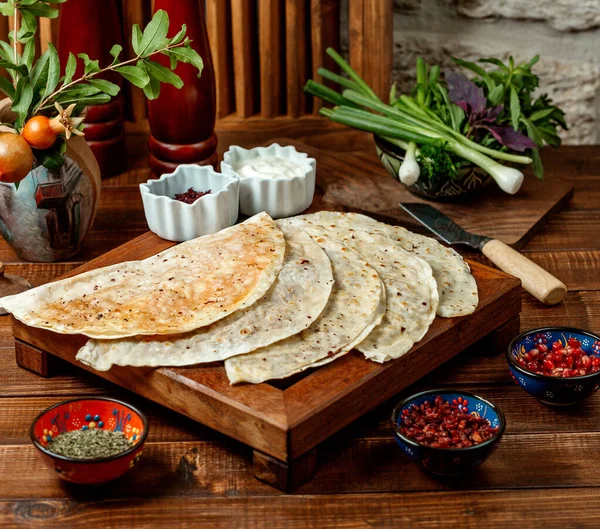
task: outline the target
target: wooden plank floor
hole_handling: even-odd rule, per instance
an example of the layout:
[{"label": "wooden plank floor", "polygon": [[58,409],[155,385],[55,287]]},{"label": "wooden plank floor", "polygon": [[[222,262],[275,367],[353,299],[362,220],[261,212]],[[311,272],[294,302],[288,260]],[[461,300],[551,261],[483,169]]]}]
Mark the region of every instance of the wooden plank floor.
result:
[{"label": "wooden plank floor", "polygon": [[[542,405],[512,384],[503,356],[488,356],[485,351],[467,351],[406,391],[439,386],[462,387],[497,402],[507,417],[507,431],[496,453],[474,474],[459,480],[435,480],[406,459],[396,447],[389,429],[389,416],[398,396],[326,441],[319,451],[317,477],[288,496],[253,478],[250,449],[215,432],[112,385],[91,374],[70,366],[53,379],[43,379],[16,367],[8,317],[0,321],[0,527],[223,528],[407,528],[411,529],[505,527],[537,528],[600,527],[600,475],[596,469],[594,455],[600,442],[600,395],[594,395],[575,411],[555,410]],[[554,218],[524,249],[532,259],[563,279],[570,289],[566,302],[556,307],[544,307],[528,295],[523,295],[522,329],[549,324],[567,324],[600,332],[600,147],[567,147],[545,153],[547,173],[569,179],[575,186],[575,195],[568,209]],[[27,435],[31,421],[39,411],[63,398],[85,395],[116,395],[146,410],[151,426],[143,461],[133,472],[110,484],[88,489],[63,483],[40,463]],[[147,178],[142,137],[130,137],[131,171],[103,183],[103,194],[98,218],[81,254],[67,262],[48,264],[23,264],[3,241],[0,245],[0,259],[7,264],[7,272],[23,275],[36,285],[47,282],[147,230],[137,184]],[[327,135],[309,139],[315,147],[356,150],[356,143]],[[361,156],[377,164],[372,144],[366,141]],[[468,255],[485,263],[485,257]]]}]

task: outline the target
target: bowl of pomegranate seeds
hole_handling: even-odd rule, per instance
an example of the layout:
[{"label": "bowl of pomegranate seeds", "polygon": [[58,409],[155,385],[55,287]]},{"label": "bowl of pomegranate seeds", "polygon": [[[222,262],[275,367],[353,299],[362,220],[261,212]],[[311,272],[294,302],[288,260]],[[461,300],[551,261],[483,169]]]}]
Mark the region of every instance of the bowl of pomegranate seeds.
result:
[{"label": "bowl of pomegranate seeds", "polygon": [[427,471],[440,475],[458,475],[469,471],[481,464],[494,450],[505,429],[505,419],[500,410],[490,402],[472,393],[447,390],[429,390],[410,396],[397,405],[392,415],[393,432],[397,443],[412,460],[420,462]]},{"label": "bowl of pomegranate seeds", "polygon": [[580,329],[556,327],[546,327],[527,331],[517,336],[511,343],[506,353],[510,370],[514,380],[520,387],[546,404],[557,406],[566,406],[575,404],[585,399],[597,389],[600,382],[600,336]]}]

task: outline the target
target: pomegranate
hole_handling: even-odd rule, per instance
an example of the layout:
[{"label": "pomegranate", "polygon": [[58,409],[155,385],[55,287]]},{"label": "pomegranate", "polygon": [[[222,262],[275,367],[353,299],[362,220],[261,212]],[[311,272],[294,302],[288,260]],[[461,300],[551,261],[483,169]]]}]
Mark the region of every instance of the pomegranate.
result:
[{"label": "pomegranate", "polygon": [[21,134],[26,141],[34,148],[39,149],[46,149],[52,146],[55,142],[60,131],[65,129],[58,123],[45,116],[39,115],[33,117],[27,121],[21,132]]},{"label": "pomegranate", "polygon": [[19,134],[7,132],[2,132],[0,135],[0,181],[8,183],[17,183],[24,179],[31,170],[33,165],[33,155],[31,147],[27,141]]}]

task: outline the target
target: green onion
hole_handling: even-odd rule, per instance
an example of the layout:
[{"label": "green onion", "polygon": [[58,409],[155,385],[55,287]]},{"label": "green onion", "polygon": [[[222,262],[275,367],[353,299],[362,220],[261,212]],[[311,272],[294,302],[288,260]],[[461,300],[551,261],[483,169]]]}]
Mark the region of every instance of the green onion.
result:
[{"label": "green onion", "polygon": [[317,71],[319,75],[340,85],[344,89],[341,93],[314,81],[308,81],[303,90],[334,105],[334,109],[320,108],[320,114],[335,122],[374,134],[407,151],[399,172],[400,180],[409,185],[417,181],[420,175],[420,169],[416,159],[419,145],[426,145],[442,140],[449,152],[478,166],[490,174],[505,192],[514,193],[520,188],[524,175],[516,169],[504,166],[490,157],[515,163],[528,164],[532,162],[531,158],[492,149],[479,144],[461,134],[459,119],[452,111],[447,91],[441,91],[443,99],[449,109],[453,127],[447,126],[442,119],[428,108],[430,96],[429,85],[441,88],[437,81],[441,72],[438,66],[429,67],[421,58],[417,58],[417,85],[416,100],[406,95],[397,96],[396,84],[392,85],[389,96],[390,105],[383,103],[367,84],[334,49],[328,48],[327,53],[350,79],[321,68]]}]

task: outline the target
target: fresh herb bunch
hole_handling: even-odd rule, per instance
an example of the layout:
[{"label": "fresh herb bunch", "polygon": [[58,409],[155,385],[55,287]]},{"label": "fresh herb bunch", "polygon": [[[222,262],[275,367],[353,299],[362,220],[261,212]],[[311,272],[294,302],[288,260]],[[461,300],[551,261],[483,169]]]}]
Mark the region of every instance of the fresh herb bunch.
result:
[{"label": "fresh herb bunch", "polygon": [[[12,100],[12,109],[17,117],[14,124],[9,124],[29,142],[34,149],[38,162],[50,169],[62,166],[66,143],[71,133],[81,135],[83,117],[79,117],[85,107],[109,102],[120,90],[120,86],[100,77],[107,72],[115,72],[134,85],[142,89],[149,100],[159,97],[161,83],[169,83],[180,89],[183,85],[182,79],[173,71],[179,62],[189,63],[197,68],[200,77],[204,62],[196,51],[191,48],[185,24],[175,36],[168,38],[169,22],[168,14],[163,10],[157,11],[143,32],[137,24],[133,25],[131,38],[135,58],[121,59],[122,46],[115,44],[110,51],[113,61],[101,68],[99,62],[82,53],[77,57],[71,52],[62,72],[56,48],[50,42],[46,52],[35,61],[35,34],[38,28],[37,17],[57,18],[59,12],[55,6],[67,0],[7,0],[0,3],[0,14],[14,17],[14,26],[9,35],[10,44],[0,40],[0,66],[9,72],[11,80],[0,76],[0,91]],[[42,122],[52,144],[48,148],[46,138],[37,145],[35,140],[28,139],[27,124],[34,116]],[[160,54],[170,58],[170,69],[151,59]],[[84,72],[82,76],[74,78],[78,64],[83,63]],[[40,116],[49,116],[56,113],[55,108],[60,114],[47,123]],[[18,43],[23,45],[22,55],[18,53]],[[39,134],[39,126],[34,131]]]},{"label": "fresh herb bunch", "polygon": [[[559,147],[562,143],[557,131],[558,127],[567,129],[564,111],[554,105],[546,93],[534,98],[533,93],[539,86],[539,77],[532,72],[532,68],[539,60],[538,54],[529,61],[516,64],[511,55],[507,64],[496,58],[482,58],[477,62],[497,66],[493,70],[487,71],[478,64],[453,57],[454,63],[476,74],[472,81],[483,91],[488,107],[501,107],[494,121],[505,128],[508,124],[514,130],[523,132],[536,146],[530,147],[534,173],[539,178],[543,178],[543,169],[538,151],[545,146]],[[492,146],[507,145],[496,135],[492,132],[488,134],[480,134],[479,140]],[[470,128],[464,132],[468,134],[478,132]]]},{"label": "fresh herb bunch", "polygon": [[[399,94],[396,84],[391,87],[388,104],[382,102],[366,83],[334,49],[326,50],[347,76],[338,75],[322,68],[317,71],[321,76],[342,86],[340,93],[310,79],[305,87],[305,91],[334,105],[333,108],[321,108],[320,113],[333,121],[355,128],[373,133],[407,151],[399,171],[400,180],[407,185],[413,184],[420,178],[442,181],[455,178],[463,165],[475,164],[492,176],[503,190],[512,194],[517,192],[523,182],[523,173],[510,165],[533,163],[534,173],[541,179],[543,172],[538,150],[545,145],[559,146],[561,141],[556,131],[558,126],[566,128],[563,112],[545,95],[533,99],[532,92],[539,86],[539,78],[530,71],[539,58],[517,65],[510,58],[508,66],[496,59],[482,59],[481,63],[493,63],[498,69],[488,72],[478,64],[455,59],[455,63],[477,74],[473,82],[459,72],[442,72],[439,66],[429,66],[420,58],[416,59],[417,82],[412,94]],[[510,163],[503,166],[498,160]]]}]

